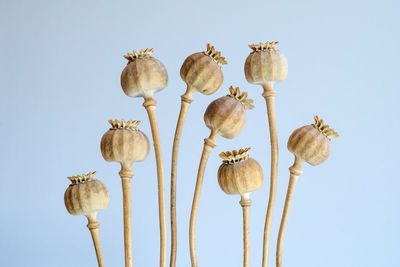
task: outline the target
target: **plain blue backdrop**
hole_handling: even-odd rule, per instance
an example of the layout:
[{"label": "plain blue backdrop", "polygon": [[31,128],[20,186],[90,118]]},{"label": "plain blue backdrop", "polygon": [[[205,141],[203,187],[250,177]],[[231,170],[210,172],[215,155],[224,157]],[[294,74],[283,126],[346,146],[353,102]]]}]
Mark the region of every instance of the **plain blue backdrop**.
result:
[{"label": "plain blue backdrop", "polygon": [[[251,221],[251,266],[261,266],[263,228],[268,196],[270,151],[266,109],[261,87],[247,83],[243,71],[244,62],[250,51],[248,44],[276,40],[280,40],[279,49],[288,57],[289,73],[287,80],[276,85],[276,110],[280,150],[278,194],[272,229],[270,266],[274,266],[276,239],[293,156],[286,149],[287,138],[294,129],[313,122],[313,115],[317,114],[339,132],[340,138],[333,140],[330,158],[320,166],[305,165],[295,193],[284,246],[283,259],[284,267],[396,267],[400,266],[399,120],[400,5],[398,1],[344,1],[208,1],[35,1],[1,0],[0,5],[0,138],[2,142],[0,152],[0,266],[50,266],[97,266],[95,255],[85,218],[69,216],[64,206],[63,195],[69,183],[66,177],[94,170],[110,191],[111,201],[109,208],[98,215],[104,257],[107,266],[123,266],[122,198],[118,163],[106,163],[101,156],[99,144],[102,135],[109,127],[107,119],[141,119],[140,128],[151,138],[149,123],[141,100],[126,97],[120,87],[120,74],[127,62],[122,56],[132,50],[155,48],[154,56],[163,61],[169,73],[169,86],[155,95],[165,168],[167,209],[169,205],[170,158],[173,136],[180,105],[180,96],[186,88],[179,75],[180,66],[188,55],[204,50],[207,42],[213,44],[230,62],[223,67],[224,83],[214,95],[206,96],[196,93],[187,118],[181,142],[178,176],[178,217],[179,237],[177,267],[190,266],[188,243],[188,223],[197,169],[204,139],[210,133],[201,118],[209,102],[226,94],[230,85],[238,86],[255,100],[255,109],[249,111],[247,125],[241,134],[232,141],[219,137],[207,165],[198,216],[197,245],[199,266],[242,266],[242,217],[238,196],[226,196],[218,186],[216,176],[221,160],[218,156],[219,152],[251,146],[251,155],[263,166],[265,177],[263,188],[252,194]],[[145,162],[134,164],[133,195],[133,253],[135,266],[157,266],[159,261],[159,241],[155,159],[153,151]]]}]

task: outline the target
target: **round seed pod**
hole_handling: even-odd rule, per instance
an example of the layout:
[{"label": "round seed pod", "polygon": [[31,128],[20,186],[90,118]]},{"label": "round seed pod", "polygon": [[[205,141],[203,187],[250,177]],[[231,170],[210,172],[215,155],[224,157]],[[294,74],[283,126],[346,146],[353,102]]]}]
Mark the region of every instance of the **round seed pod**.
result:
[{"label": "round seed pod", "polygon": [[100,181],[94,178],[95,172],[91,172],[87,174],[68,177],[71,181],[71,183],[67,189],[64,196],[64,202],[67,210],[70,214],[75,215],[89,215],[105,209],[108,207],[110,200],[108,191],[105,185]]},{"label": "round seed pod", "polygon": [[314,124],[304,126],[300,128],[295,130],[291,135],[288,141],[287,147],[295,156],[300,158],[312,165],[318,165],[325,161],[328,157],[330,152],[330,142],[332,137],[339,137],[338,133],[337,133],[327,125],[324,125],[323,120],[318,118],[318,116],[314,116],[315,122]]},{"label": "round seed pod", "polygon": [[249,83],[265,85],[266,84],[281,81],[286,79],[288,71],[288,65],[286,57],[275,47],[279,42],[266,42],[264,45],[263,43],[250,45],[249,46],[253,51],[247,58],[245,62],[244,69],[246,78]]},{"label": "round seed pod", "polygon": [[261,167],[257,161],[249,157],[248,150],[249,152],[250,148],[242,149],[238,151],[235,150],[231,151],[223,152],[219,155],[223,160],[223,162],[219,168],[218,173],[218,182],[221,188],[225,193],[230,194],[239,194],[241,195],[252,192],[259,189],[262,185],[263,181],[263,172]]},{"label": "round seed pod", "polygon": [[215,100],[209,104],[204,115],[204,120],[208,128],[214,132],[218,132],[222,136],[226,138],[233,138],[239,134],[242,130],[245,125],[246,121],[246,109],[251,109],[255,106],[252,106],[253,100],[247,98],[247,92],[240,93],[239,87],[233,88],[232,85],[229,89],[231,94],[221,97]]},{"label": "round seed pod", "polygon": [[110,120],[111,127],[103,136],[101,140],[101,150],[103,158],[107,161],[116,162],[128,162],[132,163],[138,161],[143,161],[149,155],[150,145],[147,136],[136,127],[141,121],[133,121],[131,120],[126,122],[123,120],[120,121],[116,120]]},{"label": "round seed pod", "polygon": [[223,74],[221,70],[221,64],[228,64],[224,57],[222,57],[220,52],[215,50],[214,47],[207,43],[207,51],[203,52],[199,52],[191,55],[186,58],[180,70],[181,77],[185,82],[189,88],[193,88],[198,91],[204,94],[208,95],[213,93],[218,90],[221,85],[223,81]]},{"label": "round seed pod", "polygon": [[168,82],[168,75],[165,67],[162,62],[151,56],[154,49],[147,49],[142,50],[138,53],[135,51],[124,56],[129,62],[122,72],[121,77],[121,85],[125,94],[131,97],[139,97],[150,98],[157,92],[165,88]]}]

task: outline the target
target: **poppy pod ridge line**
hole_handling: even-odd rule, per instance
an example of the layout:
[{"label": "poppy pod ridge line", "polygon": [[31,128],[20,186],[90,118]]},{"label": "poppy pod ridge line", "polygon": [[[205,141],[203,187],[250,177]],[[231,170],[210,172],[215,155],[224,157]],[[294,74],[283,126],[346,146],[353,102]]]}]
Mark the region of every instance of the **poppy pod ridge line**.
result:
[{"label": "poppy pod ridge line", "polygon": [[107,208],[110,200],[108,191],[105,185],[94,177],[95,172],[91,172],[86,174],[68,177],[71,182],[64,195],[64,201],[67,211],[72,215],[85,215],[88,220],[87,226],[91,233],[99,267],[105,267],[101,247],[99,233],[98,229],[101,224],[96,220],[97,212]]},{"label": "poppy pod ridge line", "polygon": [[146,109],[149,119],[151,128],[157,168],[158,197],[159,213],[160,237],[160,267],[166,267],[167,253],[167,236],[166,223],[165,200],[165,192],[164,171],[159,131],[156,115],[156,106],[157,102],[153,98],[154,93],[158,92],[166,87],[168,82],[168,75],[165,67],[162,62],[152,56],[154,49],[147,48],[138,52],[134,51],[124,56],[129,62],[121,74],[121,87],[126,95],[132,97],[144,97],[143,107]]},{"label": "poppy pod ridge line", "polygon": [[123,198],[123,211],[124,233],[125,267],[132,267],[132,251],[131,206],[131,180],[133,176],[132,167],[133,163],[137,161],[142,161],[146,159],[149,153],[150,145],[147,136],[136,127],[141,121],[109,120],[111,127],[103,136],[101,140],[101,152],[104,159],[109,162],[119,162],[121,165],[121,170],[119,174],[121,178]]},{"label": "poppy pod ridge line", "polygon": [[185,119],[190,105],[193,100],[192,96],[195,90],[207,95],[211,94],[218,90],[223,81],[223,76],[221,68],[221,64],[227,64],[225,58],[221,56],[220,52],[215,50],[214,47],[207,43],[207,51],[195,53],[186,58],[181,68],[180,73],[181,77],[185,82],[187,86],[187,90],[181,97],[181,107],[178,119],[173,143],[171,167],[171,199],[170,203],[171,219],[171,248],[170,267],[175,267],[176,263],[177,247],[177,227],[176,204],[176,194],[177,170],[179,147],[180,140]]},{"label": "poppy pod ridge line", "polygon": [[283,242],[291,205],[296,183],[299,177],[302,173],[302,166],[305,161],[314,166],[321,164],[328,158],[330,151],[330,144],[332,136],[336,138],[340,136],[331,128],[327,125],[324,124],[323,120],[315,116],[315,123],[313,124],[304,126],[294,131],[289,138],[287,146],[289,151],[290,151],[294,154],[295,158],[294,164],[289,168],[290,174],[290,178],[285,201],[277,242],[276,259],[276,267],[282,267],[282,256]]},{"label": "poppy pod ridge line", "polygon": [[263,248],[263,254],[262,267],[268,267],[271,226],[276,197],[277,183],[278,157],[278,146],[274,98],[276,93],[273,89],[275,82],[277,82],[285,80],[288,72],[288,66],[286,58],[276,47],[279,42],[275,41],[273,42],[269,42],[250,45],[248,46],[253,50],[247,58],[244,67],[245,74],[247,81],[253,84],[259,84],[263,87],[264,91],[262,95],[265,99],[267,107],[270,134],[271,152],[271,163],[270,186],[270,190],[267,210],[264,229]]},{"label": "poppy pod ridge line", "polygon": [[250,192],[257,190],[262,186],[263,178],[263,172],[261,167],[256,160],[250,158],[248,152],[251,148],[229,151],[220,153],[219,156],[224,160],[218,170],[218,183],[223,191],[228,194],[240,194],[241,196],[240,205],[242,206],[243,214],[243,238],[244,252],[243,267],[249,267],[250,257],[250,244],[249,240],[250,232],[250,204],[251,206]]},{"label": "poppy pod ridge line", "polygon": [[247,98],[247,92],[240,93],[239,87],[235,88],[231,86],[229,89],[230,93],[226,96],[220,97],[209,104],[205,112],[204,117],[205,124],[211,131],[210,136],[204,140],[203,150],[199,165],[190,218],[189,233],[190,254],[192,267],[196,267],[198,266],[196,254],[195,239],[195,230],[197,213],[200,196],[204,175],[205,168],[211,151],[216,145],[216,138],[221,135],[223,137],[231,139],[237,136],[243,129],[246,123],[246,109],[251,109],[255,106],[252,105],[253,100]]}]

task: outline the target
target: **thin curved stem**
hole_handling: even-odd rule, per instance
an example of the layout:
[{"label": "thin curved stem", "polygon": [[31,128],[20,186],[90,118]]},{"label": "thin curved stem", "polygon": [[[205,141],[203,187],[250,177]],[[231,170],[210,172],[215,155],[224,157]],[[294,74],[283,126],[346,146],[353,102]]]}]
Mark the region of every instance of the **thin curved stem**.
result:
[{"label": "thin curved stem", "polygon": [[153,98],[145,98],[143,105],[146,109],[149,118],[152,134],[156,160],[157,168],[158,192],[159,215],[160,233],[160,267],[166,267],[167,242],[166,231],[166,225],[165,202],[165,194],[164,175],[163,162],[161,148],[159,133],[155,110],[156,102]]},{"label": "thin curved stem", "polygon": [[282,267],[282,253],[284,237],[290,210],[291,203],[293,198],[295,187],[299,176],[302,172],[301,169],[303,162],[303,160],[295,156],[295,161],[293,165],[289,168],[290,172],[290,178],[286,196],[284,208],[281,221],[278,237],[277,243],[276,258],[276,267]]},{"label": "thin curved stem", "polygon": [[242,207],[243,213],[243,237],[244,251],[244,255],[243,266],[245,267],[249,267],[250,257],[250,211],[251,199],[249,198],[249,194],[245,194],[247,195],[242,195],[242,197],[240,203]]},{"label": "thin curved stem", "polygon": [[177,243],[177,226],[176,203],[176,196],[177,174],[177,167],[178,161],[179,145],[183,127],[187,112],[192,101],[190,88],[188,88],[187,92],[181,96],[181,107],[176,127],[173,145],[171,165],[171,192],[170,199],[171,233],[171,248],[170,263],[170,267],[176,267]]},{"label": "thin curved stem", "polygon": [[101,224],[96,221],[96,214],[91,214],[86,216],[88,220],[88,224],[87,226],[91,233],[92,238],[95,249],[96,254],[99,267],[103,267],[105,266],[102,253],[98,229],[100,225]]},{"label": "thin curved stem", "polygon": [[270,134],[271,152],[271,163],[270,184],[270,188],[268,204],[265,222],[264,231],[263,248],[263,252],[262,267],[268,267],[271,228],[273,213],[276,199],[277,181],[278,159],[278,144],[276,123],[275,108],[274,97],[276,93],[273,89],[272,84],[268,84],[263,86],[264,90],[263,96],[265,99],[267,107]]},{"label": "thin curved stem", "polygon": [[209,138],[205,139],[203,150],[200,162],[198,171],[196,184],[195,189],[190,218],[189,237],[190,251],[191,263],[192,267],[196,267],[198,266],[196,254],[195,239],[195,230],[198,207],[200,196],[204,175],[205,168],[208,160],[209,155],[212,149],[216,145],[215,141],[219,133],[214,133],[212,132]]},{"label": "thin curved stem", "polygon": [[121,178],[122,185],[123,199],[123,212],[124,234],[124,243],[125,267],[132,267],[133,263],[132,250],[132,231],[131,208],[131,180],[133,176],[132,167],[132,163],[121,163],[121,170],[119,174]]}]

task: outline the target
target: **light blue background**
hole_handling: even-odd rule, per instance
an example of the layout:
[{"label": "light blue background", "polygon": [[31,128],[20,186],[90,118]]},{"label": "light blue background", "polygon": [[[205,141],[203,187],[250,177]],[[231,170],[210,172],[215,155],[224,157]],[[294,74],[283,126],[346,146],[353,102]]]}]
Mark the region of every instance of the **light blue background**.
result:
[{"label": "light blue background", "polygon": [[[206,105],[215,98],[225,95],[229,86],[234,85],[246,90],[255,101],[255,109],[248,112],[248,122],[243,132],[234,141],[219,137],[208,162],[198,216],[197,243],[199,266],[242,266],[242,217],[238,196],[226,196],[217,185],[216,173],[221,161],[218,152],[252,146],[251,155],[264,167],[265,179],[263,187],[252,195],[251,222],[251,266],[261,266],[262,236],[268,194],[270,151],[266,111],[261,88],[247,83],[243,71],[243,64],[250,51],[247,44],[279,39],[279,48],[288,57],[289,73],[287,80],[277,85],[276,107],[280,150],[278,194],[272,229],[270,266],[274,266],[276,239],[288,181],[288,169],[294,158],[285,148],[290,132],[303,125],[312,123],[314,114],[318,114],[339,132],[341,137],[332,141],[331,155],[327,162],[317,167],[305,166],[296,189],[284,247],[284,267],[353,267],[400,266],[400,236],[399,113],[399,44],[399,1],[310,1],[162,1],[0,1],[0,115],[1,165],[0,204],[0,266],[96,266],[96,259],[85,217],[71,217],[64,208],[63,195],[69,183],[65,177],[97,170],[97,177],[107,185],[111,196],[110,207],[99,214],[101,240],[106,266],[123,266],[122,199],[118,163],[105,163],[100,153],[99,144],[102,135],[109,127],[107,119],[142,119],[140,127],[151,138],[148,120],[141,99],[126,98],[120,87],[119,77],[127,61],[121,56],[134,49],[155,48],[154,56],[164,62],[169,73],[169,86],[155,96],[165,165],[166,193],[168,197],[171,147],[180,101],[185,86],[179,75],[180,66],[188,55],[205,49],[206,42],[213,44],[230,62],[223,69],[225,80],[220,90],[210,97],[196,93],[187,118],[181,143],[178,178],[178,206],[179,246],[177,267],[189,267],[188,224],[196,173],[204,139],[209,133],[202,118]],[[155,160],[153,151],[145,162],[134,164],[133,195],[134,266],[158,266],[159,242]]]}]

